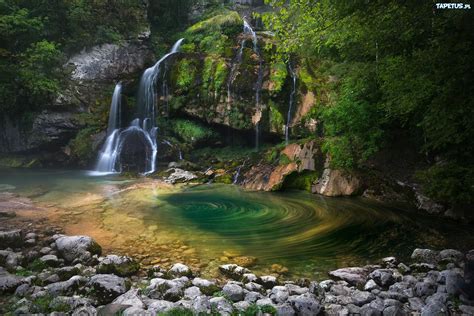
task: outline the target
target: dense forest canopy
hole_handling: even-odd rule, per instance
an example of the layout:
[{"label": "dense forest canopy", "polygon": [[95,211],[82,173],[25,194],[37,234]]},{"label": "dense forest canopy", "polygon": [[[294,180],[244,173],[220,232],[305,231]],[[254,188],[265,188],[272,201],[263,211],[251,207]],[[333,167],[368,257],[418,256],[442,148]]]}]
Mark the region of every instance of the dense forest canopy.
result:
[{"label": "dense forest canopy", "polygon": [[2,75],[0,79],[0,111],[12,115],[24,115],[30,111],[38,110],[50,103],[52,98],[61,90],[64,82],[65,74],[61,67],[68,55],[93,45],[118,41],[133,36],[145,29],[147,16],[143,16],[143,3],[139,1],[109,1],[75,0],[71,1],[61,0],[56,1],[40,0],[0,0],[0,57],[0,71]]},{"label": "dense forest canopy", "polygon": [[391,140],[403,131],[403,135],[415,142],[419,151],[425,155],[432,167],[418,175],[425,182],[427,193],[439,199],[453,203],[468,204],[474,202],[474,101],[472,96],[474,70],[472,57],[474,22],[471,10],[435,10],[431,1],[350,1],[313,0],[291,1],[267,0],[276,11],[263,17],[267,26],[274,31],[279,42],[278,49],[283,56],[296,56],[315,70],[315,88],[321,97],[319,119],[324,124],[325,148],[330,153],[335,166],[346,168],[362,167],[366,160],[385,146],[391,146]]}]

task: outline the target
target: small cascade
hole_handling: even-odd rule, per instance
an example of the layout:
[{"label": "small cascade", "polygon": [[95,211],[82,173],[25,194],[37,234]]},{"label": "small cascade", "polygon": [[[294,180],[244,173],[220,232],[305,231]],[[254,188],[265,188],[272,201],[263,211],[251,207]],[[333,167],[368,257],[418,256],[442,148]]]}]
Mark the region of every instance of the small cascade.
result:
[{"label": "small cascade", "polygon": [[246,41],[247,40],[243,39],[240,43],[240,47],[233,63],[231,69],[227,84],[227,98],[228,110],[230,110],[230,105],[232,102],[232,87],[233,83],[235,80],[238,73],[238,70],[242,62],[243,52],[243,51],[245,47]]},{"label": "small cascade", "polygon": [[120,130],[120,110],[121,84],[118,84],[115,89],[109,117],[108,136],[103,148],[99,155],[99,158],[95,173],[99,175],[110,173],[121,172],[122,168],[118,160],[123,150],[133,151],[134,155],[138,150],[140,156],[145,155],[144,167],[143,165],[145,175],[152,173],[156,171],[156,159],[158,151],[156,119],[156,113],[157,95],[155,90],[156,86],[156,82],[161,70],[161,65],[170,56],[178,52],[183,39],[180,39],[175,43],[170,51],[151,67],[145,70],[140,81],[137,99],[138,101],[138,117],[134,119],[126,129]]},{"label": "small cascade", "polygon": [[[259,60],[259,65],[257,82],[255,84],[255,95],[256,109],[261,112],[260,95],[263,82],[263,60],[261,56],[260,52],[258,48],[258,40],[256,34],[249,23],[248,23],[244,17],[244,34],[250,35],[252,39],[253,45],[253,49],[254,53],[258,56]],[[260,124],[260,119],[255,122],[255,132],[256,136],[255,145],[257,151],[259,148],[260,128],[259,126]]]},{"label": "small cascade", "polygon": [[113,95],[110,109],[107,133],[107,137],[105,142],[102,148],[99,153],[99,156],[96,168],[96,172],[100,174],[114,173],[118,171],[114,168],[116,167],[116,162],[118,155],[118,146],[120,134],[121,112],[121,96],[122,86],[119,82],[115,87]]},{"label": "small cascade", "polygon": [[292,78],[292,90],[290,94],[289,105],[287,116],[287,121],[285,127],[285,141],[288,146],[289,140],[289,129],[291,122],[292,108],[293,108],[296,91],[296,87],[297,77],[296,73],[292,67],[290,62],[288,66],[289,71]]},{"label": "small cascade", "polygon": [[239,180],[241,170],[244,165],[243,163],[242,165],[238,167],[237,171],[234,177],[233,182],[234,185],[238,183],[238,178]]}]

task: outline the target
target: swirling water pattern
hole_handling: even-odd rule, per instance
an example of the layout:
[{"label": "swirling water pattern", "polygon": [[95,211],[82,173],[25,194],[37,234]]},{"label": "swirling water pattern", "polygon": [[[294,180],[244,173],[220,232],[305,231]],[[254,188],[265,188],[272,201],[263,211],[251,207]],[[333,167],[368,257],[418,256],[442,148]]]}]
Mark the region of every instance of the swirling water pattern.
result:
[{"label": "swirling water pattern", "polygon": [[[146,252],[148,245],[140,239],[143,234],[149,234],[156,243],[166,243],[176,240],[197,250],[192,256],[205,263],[223,264],[221,258],[225,252],[257,258],[257,265],[252,270],[263,271],[275,263],[288,267],[293,276],[314,277],[336,267],[372,263],[385,256],[393,255],[406,259],[416,247],[471,249],[474,245],[473,227],[444,219],[440,220],[409,209],[373,202],[360,198],[327,198],[303,192],[267,193],[257,192],[247,192],[234,185],[204,185],[180,189],[165,190],[146,185],[140,186],[147,179],[129,179],[113,176],[104,178],[88,177],[83,173],[66,171],[0,170],[3,187],[18,193],[33,196],[36,201],[70,209],[75,212],[72,201],[80,201],[81,209],[85,211],[85,218],[77,219],[79,228],[89,224],[89,218],[95,216],[103,221],[98,225],[118,236],[109,242],[112,248],[121,248],[124,243],[122,236],[134,239],[136,246]],[[154,256],[167,256],[167,253],[155,253]]]}]

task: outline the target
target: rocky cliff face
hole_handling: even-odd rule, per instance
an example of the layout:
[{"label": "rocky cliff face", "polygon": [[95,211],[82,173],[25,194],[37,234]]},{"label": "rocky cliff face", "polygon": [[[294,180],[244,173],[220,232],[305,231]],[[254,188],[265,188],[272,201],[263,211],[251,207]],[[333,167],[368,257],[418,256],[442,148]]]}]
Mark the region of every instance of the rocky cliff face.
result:
[{"label": "rocky cliff face", "polygon": [[37,114],[27,122],[21,122],[16,119],[4,118],[0,128],[0,153],[32,153],[42,151],[69,151],[64,148],[86,124],[80,118],[81,113],[88,113],[102,103],[108,104],[111,96],[109,88],[119,80],[137,76],[145,66],[153,60],[153,56],[147,44],[147,38],[142,36],[137,40],[127,42],[120,44],[106,44],[94,47],[71,57],[64,67],[71,72],[67,89],[63,91],[49,107],[49,109]]}]

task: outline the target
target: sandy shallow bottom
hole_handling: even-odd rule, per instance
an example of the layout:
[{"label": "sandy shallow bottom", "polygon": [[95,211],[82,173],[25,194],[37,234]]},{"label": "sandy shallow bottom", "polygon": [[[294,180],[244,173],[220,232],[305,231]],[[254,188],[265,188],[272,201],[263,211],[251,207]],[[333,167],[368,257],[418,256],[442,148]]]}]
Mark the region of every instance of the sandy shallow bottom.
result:
[{"label": "sandy shallow bottom", "polygon": [[326,278],[326,271],[339,267],[371,263],[384,256],[395,255],[402,258],[408,256],[415,247],[468,249],[474,245],[473,227],[443,220],[438,220],[409,211],[360,199],[328,199],[301,192],[275,193],[246,192],[235,186],[227,185],[184,185],[172,186],[160,181],[145,178],[127,179],[116,176],[93,177],[84,172],[58,171],[0,170],[0,210],[14,210],[18,217],[2,221],[1,226],[16,225],[26,229],[34,227],[59,227],[68,235],[90,235],[101,244],[105,252],[125,254],[139,259],[144,266],[159,264],[165,266],[181,261],[207,277],[217,276],[217,266],[226,263],[235,263],[252,268],[256,273],[272,273],[289,277]]}]

